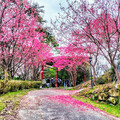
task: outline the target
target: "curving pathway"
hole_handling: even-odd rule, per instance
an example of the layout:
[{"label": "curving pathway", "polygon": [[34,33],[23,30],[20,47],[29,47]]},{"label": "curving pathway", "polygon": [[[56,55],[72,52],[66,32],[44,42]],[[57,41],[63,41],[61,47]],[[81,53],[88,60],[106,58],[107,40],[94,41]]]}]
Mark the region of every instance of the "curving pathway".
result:
[{"label": "curving pathway", "polygon": [[29,92],[26,96],[24,96],[21,102],[19,111],[18,112],[18,119],[23,120],[119,120],[119,119],[109,115],[105,113],[97,108],[96,108],[91,105],[81,102],[69,96],[72,94],[79,91],[69,91],[53,89],[43,89],[41,90],[37,90]]}]

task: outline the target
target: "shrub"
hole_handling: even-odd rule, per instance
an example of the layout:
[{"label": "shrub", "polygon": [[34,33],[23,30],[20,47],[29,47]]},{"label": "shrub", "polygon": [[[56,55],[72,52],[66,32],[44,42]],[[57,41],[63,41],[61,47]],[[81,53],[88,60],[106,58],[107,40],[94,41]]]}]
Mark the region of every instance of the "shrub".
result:
[{"label": "shrub", "polygon": [[101,76],[96,79],[96,84],[104,84],[109,83],[113,81],[114,74],[112,70],[109,70]]},{"label": "shrub", "polygon": [[9,93],[7,92],[12,92],[24,89],[35,88],[39,88],[41,83],[40,81],[22,81],[18,80],[20,81],[12,80],[10,82],[9,80],[6,84],[2,81],[0,81],[0,94]]},{"label": "shrub", "polygon": [[102,75],[104,76],[100,76],[102,77],[97,78],[96,83],[99,84],[103,84],[107,83],[107,80],[106,76]]}]

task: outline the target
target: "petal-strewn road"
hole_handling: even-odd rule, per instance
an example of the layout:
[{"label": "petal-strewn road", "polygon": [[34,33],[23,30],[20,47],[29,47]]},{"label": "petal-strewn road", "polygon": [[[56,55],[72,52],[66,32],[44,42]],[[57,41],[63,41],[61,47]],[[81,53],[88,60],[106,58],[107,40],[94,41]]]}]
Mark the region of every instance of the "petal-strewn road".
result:
[{"label": "petal-strewn road", "polygon": [[18,112],[18,119],[23,120],[119,120],[119,119],[112,117],[101,111],[97,108],[95,108],[91,105],[81,102],[69,96],[71,94],[75,92],[76,91],[68,91],[53,89],[45,89],[41,90],[37,90],[29,92],[26,96],[24,96],[21,102],[20,108]]}]

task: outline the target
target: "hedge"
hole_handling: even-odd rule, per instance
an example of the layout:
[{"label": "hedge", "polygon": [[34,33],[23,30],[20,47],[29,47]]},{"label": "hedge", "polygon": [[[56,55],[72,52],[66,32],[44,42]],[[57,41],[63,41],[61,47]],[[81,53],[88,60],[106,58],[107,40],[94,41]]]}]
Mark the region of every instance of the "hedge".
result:
[{"label": "hedge", "polygon": [[4,83],[4,81],[0,81],[0,94],[4,94],[10,92],[12,92],[24,89],[35,88],[40,88],[40,86],[41,82],[39,81],[18,81],[10,80],[12,81],[8,81],[7,83]]}]

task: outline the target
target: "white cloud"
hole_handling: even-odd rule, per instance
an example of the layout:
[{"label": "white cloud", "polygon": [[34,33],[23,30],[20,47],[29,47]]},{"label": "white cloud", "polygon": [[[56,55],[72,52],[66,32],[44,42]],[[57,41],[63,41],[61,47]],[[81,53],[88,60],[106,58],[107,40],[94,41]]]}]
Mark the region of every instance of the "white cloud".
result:
[{"label": "white cloud", "polygon": [[59,3],[65,4],[65,0],[29,0],[35,3],[37,2],[40,6],[44,6],[44,8],[43,8],[45,12],[44,17],[42,17],[46,20],[47,20],[49,26],[50,24],[51,19],[53,19],[54,20],[56,16],[57,16],[60,11],[60,8]]},{"label": "white cloud", "polygon": [[[66,1],[67,0],[28,0],[31,1],[33,4],[33,2],[36,3],[37,2],[40,6],[44,6],[44,8],[43,8],[45,12],[44,16],[42,17],[46,20],[47,20],[48,23],[46,24],[50,25],[50,22],[52,18],[54,21],[59,12],[62,12],[60,11],[60,7],[59,3],[62,3],[62,6],[67,6]],[[87,0],[91,3],[95,0]],[[72,1],[74,0],[70,0],[68,1]]]}]

